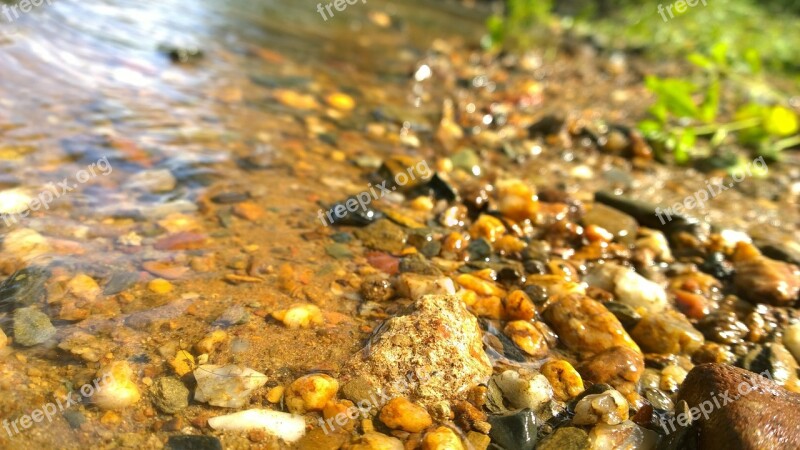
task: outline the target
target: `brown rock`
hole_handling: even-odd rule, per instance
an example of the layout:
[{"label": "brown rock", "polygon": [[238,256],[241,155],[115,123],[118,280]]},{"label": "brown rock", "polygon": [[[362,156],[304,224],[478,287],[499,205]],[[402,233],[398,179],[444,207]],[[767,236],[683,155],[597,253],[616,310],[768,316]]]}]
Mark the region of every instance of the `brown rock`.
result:
[{"label": "brown rock", "polygon": [[468,389],[486,380],[492,374],[492,366],[483,349],[482,334],[476,318],[468,312],[464,304],[458,297],[450,295],[426,295],[416,300],[409,314],[392,318],[379,326],[365,349],[354,355],[341,370],[342,394],[356,403],[363,400],[380,403],[380,398],[403,396],[425,407],[429,407],[439,402],[454,400],[465,396]]},{"label": "brown rock", "polygon": [[617,318],[600,303],[588,297],[580,295],[571,295],[563,298],[548,307],[543,314],[545,320],[556,332],[561,340],[568,349],[586,356],[596,354],[613,347],[620,346],[627,347],[641,354],[641,351],[625,330]]},{"label": "brown rock", "polygon": [[[620,346],[611,348],[596,355],[579,366],[579,373],[586,379],[595,383],[606,383],[618,389],[625,386],[629,386],[638,382],[644,371],[644,358],[642,354],[627,347]],[[630,389],[622,389],[626,392]]]},{"label": "brown rock", "polygon": [[[691,408],[698,407],[705,402],[705,410],[712,409],[706,419],[702,414],[696,421],[699,449],[800,449],[800,395],[789,392],[766,378],[746,370],[723,364],[703,364],[695,367],[690,371],[680,390],[678,399],[686,401]],[[725,394],[732,400],[727,401]],[[721,406],[716,407],[714,400]]]},{"label": "brown rock", "polygon": [[648,352],[666,354],[682,353],[691,354],[702,346],[704,342],[703,334],[696,330],[684,315],[676,311],[669,310],[661,313],[649,315],[642,319],[631,332],[631,335],[641,348]]},{"label": "brown rock", "polygon": [[795,265],[773,260],[762,255],[754,246],[742,242],[738,244],[732,258],[736,272],[734,279],[734,283],[741,296],[752,303],[766,303],[779,306],[788,306],[800,298],[800,268]]}]

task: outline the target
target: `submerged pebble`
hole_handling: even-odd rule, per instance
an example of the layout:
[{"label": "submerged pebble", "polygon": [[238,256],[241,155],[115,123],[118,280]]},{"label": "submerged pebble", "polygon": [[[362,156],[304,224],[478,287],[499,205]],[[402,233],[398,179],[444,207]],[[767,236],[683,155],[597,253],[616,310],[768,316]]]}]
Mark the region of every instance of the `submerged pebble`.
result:
[{"label": "submerged pebble", "polygon": [[208,420],[208,424],[213,430],[232,431],[240,431],[263,430],[268,434],[279,438],[288,443],[296,442],[305,435],[306,425],[303,416],[296,415],[283,412],[264,409],[250,409],[240,412],[214,417]]},{"label": "submerged pebble", "polygon": [[265,375],[251,369],[232,365],[223,366],[213,365],[200,365],[193,371],[197,384],[193,400],[216,406],[235,408],[243,407],[249,399],[251,392],[267,383],[267,379]]}]

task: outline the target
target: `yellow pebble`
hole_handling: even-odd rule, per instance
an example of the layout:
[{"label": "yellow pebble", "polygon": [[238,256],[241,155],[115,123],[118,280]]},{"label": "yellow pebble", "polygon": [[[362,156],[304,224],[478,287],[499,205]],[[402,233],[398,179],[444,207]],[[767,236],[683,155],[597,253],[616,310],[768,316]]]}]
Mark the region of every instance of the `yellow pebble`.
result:
[{"label": "yellow pebble", "polygon": [[281,322],[286,326],[293,329],[300,328],[308,328],[312,325],[319,325],[323,323],[323,318],[321,310],[317,306],[310,304],[299,304],[293,305],[288,309],[276,311],[271,314],[273,318]]},{"label": "yellow pebble", "polygon": [[508,322],[503,331],[504,334],[510,338],[517,346],[527,354],[534,357],[539,358],[546,356],[549,351],[545,338],[542,334],[534,325],[527,321],[521,320]]},{"label": "yellow pebble", "polygon": [[271,403],[275,404],[279,403],[283,395],[285,390],[285,386],[276,386],[270,390],[267,394],[267,400]]},{"label": "yellow pebble", "polygon": [[530,320],[534,318],[536,314],[535,306],[529,296],[523,290],[514,290],[505,298],[503,302],[505,310],[505,315],[508,320]]},{"label": "yellow pebble", "polygon": [[422,444],[422,450],[464,450],[464,446],[458,435],[451,429],[445,426],[441,426],[427,433],[423,439]]},{"label": "yellow pebble", "polygon": [[355,103],[354,99],[350,96],[343,93],[338,92],[330,94],[326,97],[326,101],[328,104],[330,106],[341,111],[351,111],[355,107]]},{"label": "yellow pebble", "polygon": [[432,425],[432,420],[430,415],[424,407],[415,404],[403,397],[399,397],[391,400],[384,405],[379,416],[381,421],[387,426],[392,429],[399,429],[413,433],[420,432]]},{"label": "yellow pebble", "polygon": [[337,380],[325,374],[314,374],[301,377],[296,380],[290,385],[285,394],[285,403],[290,412],[298,414],[303,414],[309,411],[321,411],[329,401],[333,399],[338,391],[339,385]]},{"label": "yellow pebble", "polygon": [[195,367],[195,361],[193,356],[188,352],[184,350],[179,350],[176,354],[172,361],[170,361],[170,364],[177,375],[181,377],[186,374],[193,371]]},{"label": "yellow pebble", "polygon": [[166,294],[172,292],[174,288],[173,284],[166,280],[161,278],[157,278],[148,282],[148,289],[152,292],[159,294]]},{"label": "yellow pebble", "polygon": [[227,340],[228,336],[227,332],[220,330],[215,330],[208,334],[195,345],[195,349],[198,354],[210,354],[223,343]]},{"label": "yellow pebble", "polygon": [[484,238],[490,242],[494,242],[503,236],[506,232],[506,228],[501,220],[493,216],[483,214],[476,220],[470,228],[469,233],[473,239]]},{"label": "yellow pebble", "polygon": [[547,378],[551,385],[556,399],[562,401],[567,401],[575,397],[584,391],[584,385],[581,376],[573,366],[568,362],[564,360],[550,360],[541,367],[541,373]]}]

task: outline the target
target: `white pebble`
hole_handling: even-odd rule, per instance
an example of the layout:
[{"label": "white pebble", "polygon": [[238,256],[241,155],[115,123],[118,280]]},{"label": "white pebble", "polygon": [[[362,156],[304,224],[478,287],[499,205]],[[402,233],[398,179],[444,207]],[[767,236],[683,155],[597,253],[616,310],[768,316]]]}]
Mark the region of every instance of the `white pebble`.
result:
[{"label": "white pebble", "polygon": [[306,425],[303,416],[265,409],[251,409],[235,413],[212,418],[208,420],[209,426],[215,430],[234,431],[246,431],[260,429],[289,443],[293,443],[304,436]]}]

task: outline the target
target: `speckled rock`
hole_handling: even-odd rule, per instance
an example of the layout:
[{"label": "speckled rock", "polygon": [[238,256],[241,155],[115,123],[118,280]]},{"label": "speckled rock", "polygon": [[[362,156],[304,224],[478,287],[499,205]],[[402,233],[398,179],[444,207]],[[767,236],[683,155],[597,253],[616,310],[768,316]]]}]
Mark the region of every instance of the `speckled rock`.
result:
[{"label": "speckled rock", "polygon": [[600,303],[588,297],[580,295],[569,295],[551,305],[544,311],[543,316],[546,321],[558,335],[561,341],[568,349],[583,355],[592,355],[616,346],[624,346],[640,353],[640,349],[624,329],[617,318]]},{"label": "speckled rock", "polygon": [[496,383],[509,403],[516,408],[525,408],[537,411],[550,401],[554,394],[549,382],[546,377],[538,373],[529,373],[521,374],[512,370],[508,370],[500,374],[492,377],[491,383]]},{"label": "speckled rock", "polygon": [[367,347],[354,355],[341,370],[340,380],[343,396],[355,402],[379,398],[382,394],[391,397],[403,396],[415,403],[428,407],[439,402],[461,397],[469,388],[488,379],[492,372],[492,366],[483,349],[482,334],[476,318],[471,315],[458,297],[447,295],[426,295],[417,300],[407,315],[392,318],[377,328]]},{"label": "speckled rock", "polygon": [[667,354],[681,353],[690,354],[699,349],[704,343],[703,334],[696,330],[684,315],[676,311],[670,310],[658,314],[654,314],[644,317],[631,332],[631,336],[647,352]]},{"label": "speckled rock", "polygon": [[14,342],[19,345],[26,346],[34,346],[45,342],[54,337],[56,333],[56,329],[52,324],[48,316],[34,307],[18,308],[13,314],[14,322],[13,326],[14,334]]},{"label": "speckled rock", "polygon": [[606,383],[625,392],[631,392],[630,388],[638,382],[644,371],[644,359],[642,354],[627,347],[620,346],[611,348],[594,356],[579,366],[578,370],[584,378],[595,383]]},{"label": "speckled rock", "polygon": [[156,380],[150,390],[153,400],[154,405],[163,412],[169,414],[173,414],[187,407],[188,406],[190,393],[181,381],[173,377],[163,377]]},{"label": "speckled rock", "polygon": [[407,236],[404,230],[387,219],[382,219],[364,228],[356,230],[355,235],[367,247],[395,254],[400,253],[403,249],[407,240]]},{"label": "speckled rock", "polygon": [[[714,397],[722,407],[715,408],[706,416],[700,418],[697,423],[699,449],[800,449],[800,395],[788,391],[764,377],[746,370],[723,364],[702,364],[693,368],[685,380],[679,392],[678,399],[685,401],[693,408],[698,408],[702,403],[713,404]],[[738,399],[732,402],[722,398],[723,394],[727,394],[731,400]],[[750,392],[742,396],[748,389]]]},{"label": "speckled rock", "polygon": [[773,260],[764,256],[751,244],[741,242],[737,244],[733,259],[735,271],[734,283],[740,295],[747,300],[753,303],[766,303],[781,306],[787,306],[800,298],[800,268],[795,265]]},{"label": "speckled rock", "polygon": [[589,436],[584,430],[574,427],[560,427],[545,439],[541,441],[536,450],[589,450]]}]

